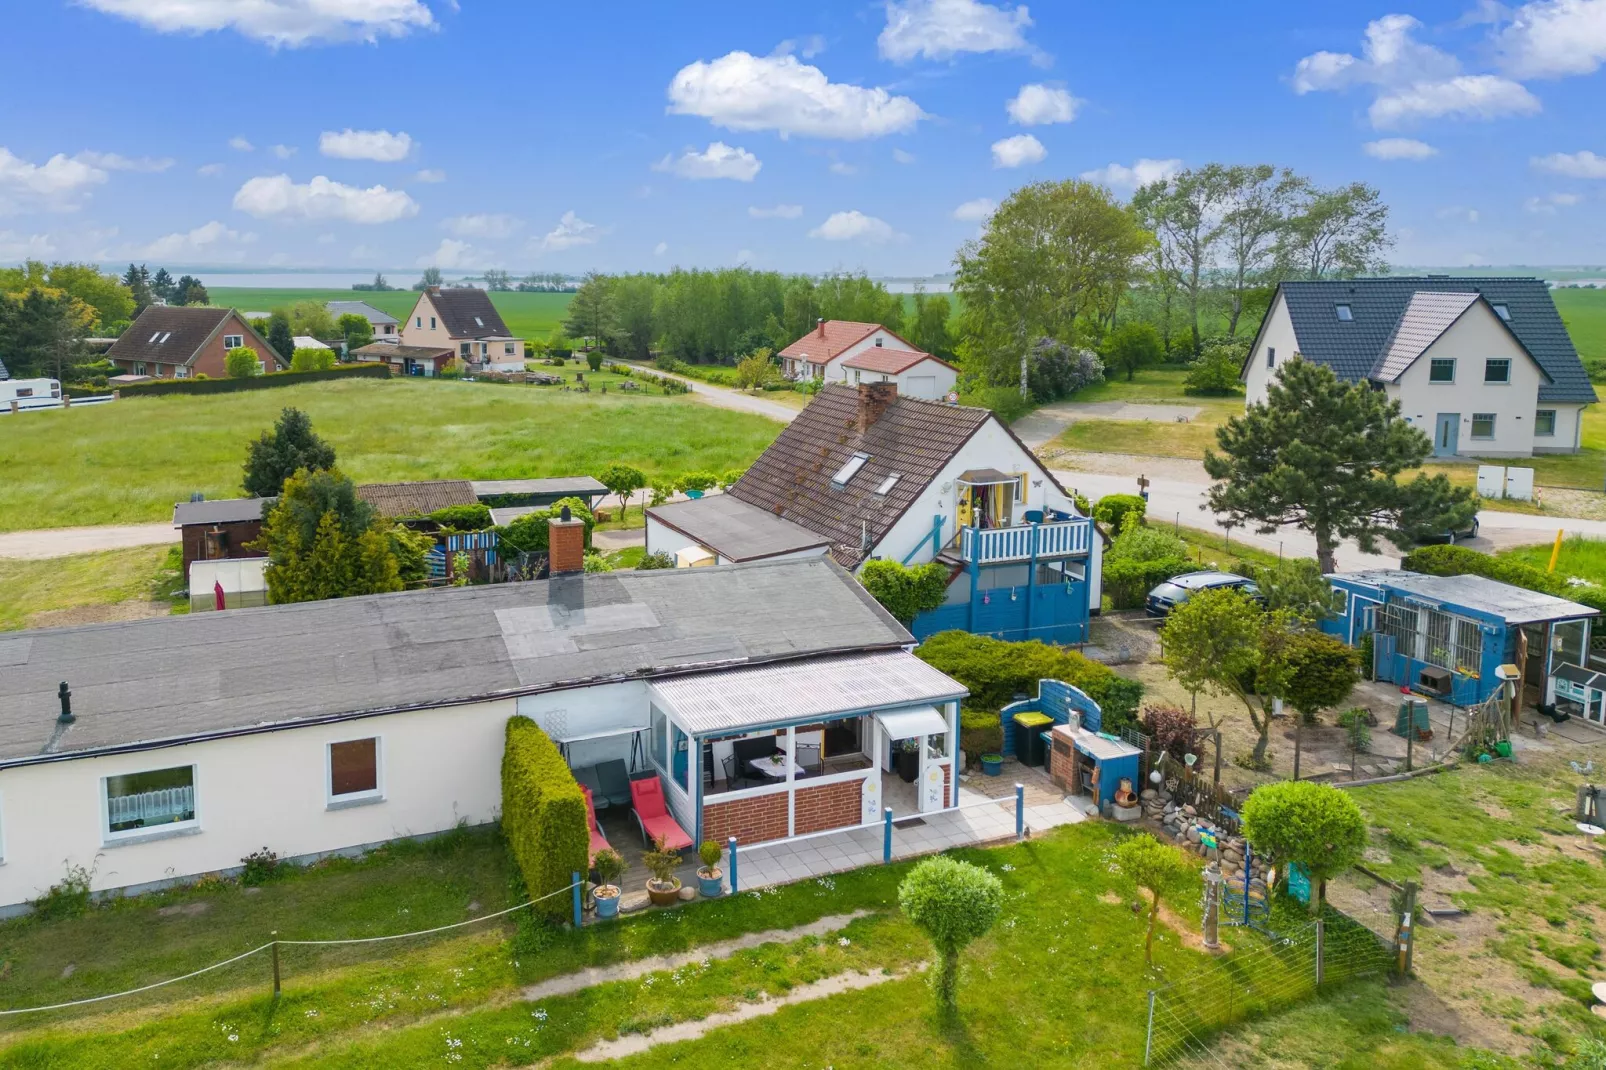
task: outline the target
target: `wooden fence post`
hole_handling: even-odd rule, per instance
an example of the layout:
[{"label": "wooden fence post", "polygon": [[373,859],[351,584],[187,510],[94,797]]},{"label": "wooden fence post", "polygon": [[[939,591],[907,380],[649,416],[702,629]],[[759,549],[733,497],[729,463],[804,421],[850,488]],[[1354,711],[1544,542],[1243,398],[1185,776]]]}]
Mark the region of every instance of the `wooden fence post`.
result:
[{"label": "wooden fence post", "polygon": [[276,1000],[281,992],[281,980],[279,942],[277,929],[270,934],[273,938],[271,948],[273,987],[273,995]]}]

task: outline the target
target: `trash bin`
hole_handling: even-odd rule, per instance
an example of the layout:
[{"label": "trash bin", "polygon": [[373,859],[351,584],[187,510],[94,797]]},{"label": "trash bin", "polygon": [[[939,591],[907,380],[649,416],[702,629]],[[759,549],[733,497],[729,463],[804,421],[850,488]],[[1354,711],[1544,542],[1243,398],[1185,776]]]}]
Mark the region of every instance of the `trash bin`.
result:
[{"label": "trash bin", "polygon": [[1017,759],[1024,765],[1039,767],[1044,766],[1045,750],[1042,735],[1045,730],[1051,728],[1053,721],[1051,717],[1038,712],[1025,712],[1012,715],[1015,726],[1014,741]]}]

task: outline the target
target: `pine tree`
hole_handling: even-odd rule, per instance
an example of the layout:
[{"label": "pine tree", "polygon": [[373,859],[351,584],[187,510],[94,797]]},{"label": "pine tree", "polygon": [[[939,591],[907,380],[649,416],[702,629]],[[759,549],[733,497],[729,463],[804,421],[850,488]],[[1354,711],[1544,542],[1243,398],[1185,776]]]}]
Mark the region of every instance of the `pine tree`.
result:
[{"label": "pine tree", "polygon": [[264,431],[257,441],[250,444],[244,470],[243,486],[248,494],[258,497],[272,497],[280,494],[287,481],[301,470],[320,471],[332,469],[336,462],[335,450],[313,432],[309,417],[299,409],[285,408],[271,431]]}]

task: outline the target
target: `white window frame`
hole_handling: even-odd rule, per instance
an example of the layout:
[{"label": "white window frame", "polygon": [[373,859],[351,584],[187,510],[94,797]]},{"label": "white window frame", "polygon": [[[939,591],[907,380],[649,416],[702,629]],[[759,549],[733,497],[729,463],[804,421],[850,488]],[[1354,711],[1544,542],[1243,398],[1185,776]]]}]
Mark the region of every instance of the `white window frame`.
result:
[{"label": "white window frame", "polygon": [[[193,762],[174,765],[160,765],[99,777],[100,807],[100,826],[102,845],[111,845],[126,842],[165,837],[201,829],[201,797],[198,764]],[[167,823],[157,826],[148,826],[114,832],[110,829],[109,783],[112,775],[129,776],[187,767],[191,770],[191,788],[194,798],[194,817],[188,821]]]},{"label": "white window frame", "polygon": [[244,344],[244,336],[237,334],[231,334],[223,336],[223,342],[226,349],[241,348]]},{"label": "white window frame", "polygon": [[504,343],[504,356],[516,356],[515,343],[510,341]]},{"label": "white window frame", "polygon": [[[386,801],[385,786],[385,748],[383,735],[377,733],[371,736],[366,735],[327,741],[324,749],[326,810],[334,810]],[[360,742],[373,739],[375,754],[375,788],[371,790],[335,795],[333,789],[332,749],[335,744]]]},{"label": "white window frame", "polygon": [[187,366],[180,365],[175,367],[175,378],[181,378],[179,379],[189,378],[189,370]]},{"label": "white window frame", "polygon": [[[1457,368],[1457,358],[1430,358],[1428,380],[1430,385],[1453,385],[1456,380]],[[1433,378],[1434,364],[1448,362],[1450,369],[1450,378],[1446,380]]]},{"label": "white window frame", "polygon": [[[1512,362],[1510,358],[1486,358],[1485,363],[1484,377],[1483,381],[1485,385],[1511,385]],[[1492,367],[1503,363],[1505,367],[1505,379],[1493,379],[1489,378]]]},{"label": "white window frame", "polygon": [[257,363],[257,373],[260,375],[266,374],[266,362],[260,359]]},{"label": "white window frame", "polygon": [[147,366],[145,362],[133,362],[132,369],[134,375],[147,375]]},{"label": "white window frame", "polygon": [[[1493,440],[1496,436],[1496,427],[1497,413],[1472,413],[1471,418],[1471,429],[1470,436],[1472,440],[1483,441]],[[1479,420],[1487,417],[1489,433],[1485,435],[1477,434]]]},{"label": "white window frame", "polygon": [[[1549,409],[1547,410],[1537,410],[1534,425],[1535,429],[1534,433],[1536,437],[1555,437],[1556,429],[1558,410]],[[1550,429],[1546,431],[1540,431],[1541,422],[1540,418],[1548,413],[1550,419]]]}]

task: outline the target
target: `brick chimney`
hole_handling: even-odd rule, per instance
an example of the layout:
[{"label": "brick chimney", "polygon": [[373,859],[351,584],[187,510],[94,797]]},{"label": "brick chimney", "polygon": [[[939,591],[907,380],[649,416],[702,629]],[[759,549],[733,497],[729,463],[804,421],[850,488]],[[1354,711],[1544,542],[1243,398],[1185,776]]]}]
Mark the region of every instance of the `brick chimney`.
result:
[{"label": "brick chimney", "polygon": [[439,296],[441,289],[439,285],[432,285],[427,288],[427,293],[434,296]]},{"label": "brick chimney", "polygon": [[582,572],[584,568],[584,522],[572,516],[566,505],[560,515],[549,520],[549,569],[551,576],[565,573]]},{"label": "brick chimney", "polygon": [[858,386],[857,407],[857,432],[862,435],[870,426],[874,424],[897,399],[897,384],[893,382],[878,382],[876,383],[862,383]]},{"label": "brick chimney", "polygon": [[817,318],[817,330],[818,336],[822,338],[825,337],[825,320],[822,318]]}]

